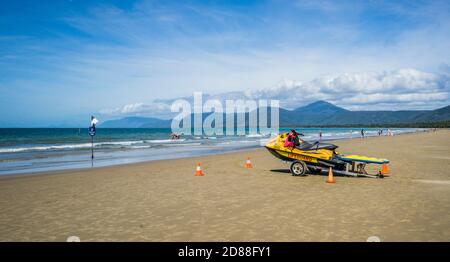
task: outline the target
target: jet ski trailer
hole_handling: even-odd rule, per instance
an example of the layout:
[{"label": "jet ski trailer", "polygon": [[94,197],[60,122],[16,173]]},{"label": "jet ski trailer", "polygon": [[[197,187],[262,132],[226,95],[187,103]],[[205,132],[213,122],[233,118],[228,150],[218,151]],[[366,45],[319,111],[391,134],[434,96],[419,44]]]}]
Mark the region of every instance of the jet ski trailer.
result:
[{"label": "jet ski trailer", "polygon": [[[371,157],[356,155],[342,155],[335,151],[339,147],[331,144],[317,142],[311,143],[304,141],[300,139],[300,146],[292,148],[284,146],[284,142],[287,136],[287,132],[278,136],[268,142],[265,146],[270,153],[282,161],[291,163],[290,168],[292,175],[297,176],[304,176],[307,172],[312,173],[317,173],[328,172],[331,167],[334,175],[358,177],[383,178],[387,175],[387,165],[390,160]],[[367,164],[374,164],[382,166],[379,171],[371,174],[366,169]]]}]

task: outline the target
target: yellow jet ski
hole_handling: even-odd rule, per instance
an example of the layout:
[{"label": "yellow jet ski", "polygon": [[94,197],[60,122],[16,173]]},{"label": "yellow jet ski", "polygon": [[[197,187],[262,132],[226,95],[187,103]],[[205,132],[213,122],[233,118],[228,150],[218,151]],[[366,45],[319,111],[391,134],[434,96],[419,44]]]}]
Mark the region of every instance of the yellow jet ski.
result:
[{"label": "yellow jet ski", "polygon": [[[279,135],[268,142],[265,146],[273,155],[283,161],[292,162],[290,168],[292,175],[297,176],[304,176],[308,170],[311,173],[328,172],[331,166],[334,174],[347,176],[381,178],[387,176],[387,165],[390,160],[356,155],[341,155],[336,150],[338,146],[331,144],[318,142],[312,143],[299,139],[300,145],[295,147],[284,147],[288,133],[284,133]],[[369,174],[365,168],[367,164],[376,164],[382,166],[381,170],[374,174]]]}]

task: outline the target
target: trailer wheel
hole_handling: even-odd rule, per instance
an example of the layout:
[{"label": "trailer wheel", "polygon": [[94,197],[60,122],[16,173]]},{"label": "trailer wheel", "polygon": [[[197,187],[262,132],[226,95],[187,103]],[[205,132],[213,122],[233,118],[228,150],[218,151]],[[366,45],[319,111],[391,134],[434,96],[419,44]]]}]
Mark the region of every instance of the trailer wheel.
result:
[{"label": "trailer wheel", "polygon": [[291,164],[290,168],[291,174],[294,176],[305,176],[307,169],[306,164],[302,161],[295,161]]}]

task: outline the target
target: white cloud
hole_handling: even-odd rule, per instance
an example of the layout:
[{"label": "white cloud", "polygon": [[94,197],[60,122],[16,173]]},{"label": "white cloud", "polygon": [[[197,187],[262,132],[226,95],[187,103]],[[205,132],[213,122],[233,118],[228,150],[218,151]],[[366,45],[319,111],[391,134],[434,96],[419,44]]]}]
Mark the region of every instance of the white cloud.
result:
[{"label": "white cloud", "polygon": [[[392,71],[358,73],[319,77],[307,82],[302,82],[291,80],[285,80],[272,88],[260,89],[250,89],[240,92],[231,92],[214,95],[204,94],[203,103],[208,99],[216,99],[224,103],[228,99],[278,99],[282,107],[293,109],[318,100],[325,100],[348,109],[363,110],[435,109],[442,106],[450,105],[450,77],[445,74],[434,74],[412,69],[401,69]],[[125,115],[142,115],[170,117],[170,105],[176,99],[159,99],[148,104],[140,103],[132,104],[110,110],[102,110],[103,114],[116,116]],[[188,101],[192,102],[192,97],[185,97]]]},{"label": "white cloud", "polygon": [[170,104],[159,102],[154,102],[147,104],[141,102],[137,103],[129,104],[120,107],[109,109],[104,109],[100,110],[100,114],[109,117],[122,116],[120,117],[127,116],[147,116],[164,117],[171,116],[170,109]]},{"label": "white cloud", "polygon": [[[290,108],[298,107],[301,104],[312,102],[319,100],[326,100],[347,108],[358,109],[388,110],[403,109],[419,109],[426,108],[433,109],[440,106],[444,106],[450,104],[450,86],[448,80],[448,76],[429,73],[420,71],[413,69],[401,69],[401,70],[367,73],[344,74],[336,76],[324,76],[305,83],[292,81],[285,81],[276,88],[269,90],[256,90],[249,93],[250,97],[260,98],[267,97],[280,99],[280,104]],[[387,109],[386,104],[391,104]]]}]

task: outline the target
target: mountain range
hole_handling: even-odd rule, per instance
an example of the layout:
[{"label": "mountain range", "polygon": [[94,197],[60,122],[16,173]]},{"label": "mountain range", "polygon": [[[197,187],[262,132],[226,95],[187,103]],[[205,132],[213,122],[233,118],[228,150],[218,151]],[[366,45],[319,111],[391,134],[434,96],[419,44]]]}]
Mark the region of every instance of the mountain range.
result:
[{"label": "mountain range", "polygon": [[[279,108],[280,126],[332,126],[355,125],[387,125],[437,122],[450,120],[450,105],[445,107],[434,110],[420,110],[384,111],[351,111],[337,106],[325,101],[318,101],[308,105],[291,110]],[[121,119],[104,121],[99,127],[110,128],[170,128],[171,120],[146,117],[126,117]],[[204,118],[208,115],[204,113]]]}]

